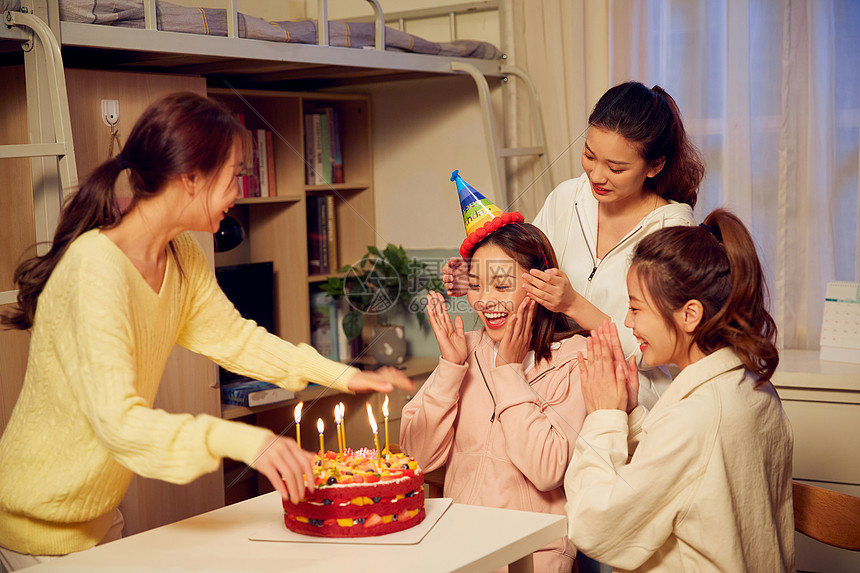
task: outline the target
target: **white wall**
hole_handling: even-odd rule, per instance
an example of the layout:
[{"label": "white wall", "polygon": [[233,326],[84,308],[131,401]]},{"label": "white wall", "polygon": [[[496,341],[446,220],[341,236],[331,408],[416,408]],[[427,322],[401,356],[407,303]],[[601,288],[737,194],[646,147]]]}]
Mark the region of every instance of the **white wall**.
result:
[{"label": "white wall", "polygon": [[[403,245],[407,249],[457,248],[465,237],[465,229],[454,183],[450,181],[451,172],[458,168],[465,181],[488,196],[492,196],[489,159],[486,150],[476,88],[470,77],[453,76],[442,78],[394,82],[369,86],[361,90],[372,95],[376,221],[381,243],[390,242]],[[494,89],[495,108],[500,110],[499,89]]]}]

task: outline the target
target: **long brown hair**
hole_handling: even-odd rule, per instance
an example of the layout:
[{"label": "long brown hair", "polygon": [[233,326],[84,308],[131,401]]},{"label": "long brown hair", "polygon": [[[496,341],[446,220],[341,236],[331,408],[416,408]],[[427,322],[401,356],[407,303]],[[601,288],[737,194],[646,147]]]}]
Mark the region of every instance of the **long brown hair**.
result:
[{"label": "long brown hair", "polygon": [[[93,170],[63,207],[50,250],[45,255],[32,257],[22,262],[15,271],[14,280],[18,287],[17,305],[3,315],[2,322],[7,328],[25,330],[32,326],[39,296],[56,266],[72,242],[83,233],[95,228],[109,229],[119,224],[124,213],[132,208],[142,199],[159,195],[171,179],[183,174],[198,173],[207,178],[212,177],[228,158],[236,138],[244,139],[246,130],[228,110],[214,101],[190,92],[167,95],[148,107],[135,124],[119,157],[104,162]],[[132,197],[129,206],[123,212],[117,203],[115,187],[118,176],[127,168]],[[176,256],[172,242],[170,248]]]},{"label": "long brown hair", "polygon": [[630,272],[636,272],[667,325],[673,325],[672,313],[691,300],[698,300],[703,305],[703,316],[691,339],[706,355],[726,346],[733,346],[746,367],[764,380],[770,380],[780,360],[775,344],[777,333],[776,324],[766,308],[767,288],[752,237],[738,217],[724,209],[717,209],[707,216],[702,226],[674,226],[655,231],[641,240],[634,253]]},{"label": "long brown hair", "polygon": [[695,207],[699,185],[704,175],[704,165],[699,152],[688,138],[677,103],[664,89],[656,85],[650,89],[638,82],[626,82],[610,88],[598,101],[589,117],[589,125],[617,133],[637,146],[643,159],[650,164],[664,158],[664,167],[656,176],[646,179],[645,187],[667,200],[672,200]]},{"label": "long brown hair", "polygon": [[[491,233],[474,247],[471,252],[472,256],[481,247],[487,245],[496,245],[524,269],[534,269],[545,270],[558,267],[557,257],[546,235],[535,226],[527,223],[517,223],[503,226]],[[563,313],[553,312],[537,303],[532,329],[531,348],[535,353],[535,362],[551,358],[551,343],[578,334],[588,336],[587,332],[574,327]],[[471,265],[471,255],[467,262]]]}]

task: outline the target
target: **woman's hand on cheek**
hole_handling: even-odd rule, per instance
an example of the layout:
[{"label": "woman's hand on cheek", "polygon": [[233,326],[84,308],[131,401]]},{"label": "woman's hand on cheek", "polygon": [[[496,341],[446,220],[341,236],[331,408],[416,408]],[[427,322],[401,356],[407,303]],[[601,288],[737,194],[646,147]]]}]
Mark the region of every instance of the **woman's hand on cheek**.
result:
[{"label": "woman's hand on cheek", "polygon": [[573,288],[567,276],[559,269],[553,268],[545,271],[531,269],[529,273],[525,273],[521,276],[525,282],[524,287],[529,297],[533,299],[549,310],[571,316],[578,294]]},{"label": "woman's hand on cheek", "polygon": [[443,296],[439,293],[431,291],[427,296],[428,305],[427,311],[433,331],[439,345],[442,358],[450,362],[461,364],[465,363],[468,353],[464,330],[464,324],[461,316],[457,315],[453,324],[447,310],[447,305]]},{"label": "woman's hand on cheek", "polygon": [[626,412],[628,404],[627,391],[627,374],[624,363],[619,364],[614,360],[612,348],[608,334],[609,330],[608,321],[597,331],[593,331],[587,341],[588,361],[578,352],[582,391],[587,414],[602,409],[618,409]]},{"label": "woman's hand on cheek", "polygon": [[509,321],[502,340],[501,340],[495,362],[496,367],[508,364],[521,364],[531,347],[532,328],[537,302],[526,297],[519,305],[515,314],[510,316]]}]

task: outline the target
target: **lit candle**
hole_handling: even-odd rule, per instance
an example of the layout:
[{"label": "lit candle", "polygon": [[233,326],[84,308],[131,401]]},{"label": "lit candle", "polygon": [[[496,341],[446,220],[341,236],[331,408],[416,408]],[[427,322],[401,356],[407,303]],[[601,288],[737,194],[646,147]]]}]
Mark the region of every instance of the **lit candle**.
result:
[{"label": "lit candle", "polygon": [[319,431],[320,447],[320,454],[321,460],[325,456],[324,433],[324,424],[321,418],[317,422],[318,433]]},{"label": "lit candle", "polygon": [[336,405],[334,409],[334,415],[336,426],[336,435],[338,444],[339,454],[343,454],[343,448],[341,440],[341,419],[340,406]]},{"label": "lit candle", "polygon": [[300,402],[296,407],[294,411],[294,417],[296,425],[296,438],[297,444],[301,449],[300,425],[301,415],[303,406],[303,402]]},{"label": "lit candle", "polygon": [[341,416],[341,426],[340,428],[343,445],[343,449],[346,450],[347,448],[346,444],[345,421],[345,407],[343,402],[340,402],[339,404]]},{"label": "lit candle", "polygon": [[378,428],[369,403],[366,403],[367,412],[369,421],[372,431],[374,435],[374,441],[377,452],[377,466],[378,470],[381,470],[380,461],[379,443],[378,436]]},{"label": "lit candle", "polygon": [[388,419],[389,413],[388,409],[389,397],[386,395],[383,403],[382,410],[384,418],[385,436],[385,450],[384,450],[386,454],[390,453],[389,446],[389,442]]}]

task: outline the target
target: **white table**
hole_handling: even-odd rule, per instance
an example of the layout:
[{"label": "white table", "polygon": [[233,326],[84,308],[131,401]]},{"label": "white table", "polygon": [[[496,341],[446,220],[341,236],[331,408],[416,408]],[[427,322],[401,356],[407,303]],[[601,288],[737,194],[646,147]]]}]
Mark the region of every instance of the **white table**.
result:
[{"label": "white table", "polygon": [[54,571],[95,573],[101,571],[114,573],[212,571],[249,572],[300,571],[397,573],[489,572],[509,563],[511,572],[532,572],[532,552],[567,534],[565,516],[453,504],[419,544],[411,545],[375,545],[271,542],[249,541],[249,537],[274,520],[281,519],[280,499],[275,491],[255,498],[82,552],[44,563],[28,570],[37,573]]}]

